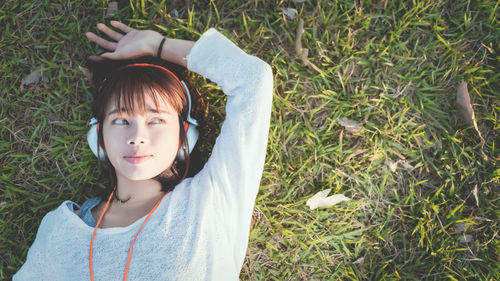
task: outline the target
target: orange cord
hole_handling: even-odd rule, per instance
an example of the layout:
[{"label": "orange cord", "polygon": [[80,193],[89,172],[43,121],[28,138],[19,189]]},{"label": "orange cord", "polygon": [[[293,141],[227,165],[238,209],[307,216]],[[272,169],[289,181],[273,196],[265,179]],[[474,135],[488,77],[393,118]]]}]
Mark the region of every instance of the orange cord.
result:
[{"label": "orange cord", "polygon": [[[89,263],[90,277],[92,281],[94,281],[93,270],[92,256],[93,250],[93,243],[96,232],[102,220],[104,215],[107,210],[112,197],[116,189],[116,185],[108,199],[106,204],[94,229],[92,236],[90,245],[89,258]],[[139,233],[146,222],[159,205],[162,200],[170,191],[170,190],[164,194],[152,209],[147,216],[136,233],[130,247],[126,266],[123,280],[126,281],[127,279],[130,263],[132,251],[135,241]]]},{"label": "orange cord", "polygon": [[116,190],[116,186],[115,186],[113,191],[110,195],[102,213],[101,214],[99,219],[93,232],[90,245],[89,258],[89,262],[90,276],[92,281],[94,281],[93,272],[92,260],[93,248],[93,243],[96,232],[98,228],[98,226],[101,222],[104,214],[106,212],[110,202],[115,190]]}]

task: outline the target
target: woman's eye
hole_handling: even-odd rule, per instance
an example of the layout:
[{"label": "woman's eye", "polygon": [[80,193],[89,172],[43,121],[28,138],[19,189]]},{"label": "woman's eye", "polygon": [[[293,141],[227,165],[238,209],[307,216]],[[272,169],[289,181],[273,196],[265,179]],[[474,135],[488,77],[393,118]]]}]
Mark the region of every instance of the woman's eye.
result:
[{"label": "woman's eye", "polygon": [[154,118],[156,119],[151,120],[151,123],[156,124],[161,124],[166,122],[164,120],[159,118]]},{"label": "woman's eye", "polygon": [[113,124],[118,125],[127,125],[128,123],[128,121],[124,119],[115,119],[113,122]]}]

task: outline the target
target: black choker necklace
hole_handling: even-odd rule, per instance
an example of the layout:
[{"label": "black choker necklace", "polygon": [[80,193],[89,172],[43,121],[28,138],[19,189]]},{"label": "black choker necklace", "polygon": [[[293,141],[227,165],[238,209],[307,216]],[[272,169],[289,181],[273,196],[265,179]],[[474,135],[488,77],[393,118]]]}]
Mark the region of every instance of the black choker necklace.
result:
[{"label": "black choker necklace", "polygon": [[128,199],[124,200],[119,199],[117,195],[117,192],[114,192],[114,197],[118,203],[123,204],[127,202],[132,198],[130,196]]}]

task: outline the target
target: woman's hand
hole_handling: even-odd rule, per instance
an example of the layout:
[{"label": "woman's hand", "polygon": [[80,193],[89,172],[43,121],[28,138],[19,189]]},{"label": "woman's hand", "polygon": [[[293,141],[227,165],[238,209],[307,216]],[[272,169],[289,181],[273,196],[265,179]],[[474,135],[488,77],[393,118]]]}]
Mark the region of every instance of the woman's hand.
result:
[{"label": "woman's hand", "polygon": [[118,21],[110,21],[111,25],[125,34],[113,30],[104,24],[100,23],[97,25],[98,29],[109,37],[113,41],[109,41],[91,32],[86,33],[87,38],[101,47],[113,52],[106,52],[100,55],[101,57],[109,59],[117,60],[132,59],[144,56],[155,56],[159,45],[163,37],[160,33],[150,30],[145,30],[143,31],[134,29]]},{"label": "woman's hand", "polygon": [[[124,34],[113,30],[104,24],[100,23],[97,25],[98,29],[112,39],[112,41],[107,40],[91,32],[86,33],[87,38],[101,47],[113,52],[106,52],[95,58],[103,58],[117,60],[121,60],[132,59],[145,56],[157,56],[159,46],[164,37],[160,33],[150,30],[143,31],[134,29],[118,21],[110,21],[111,25],[115,28],[123,32]],[[187,67],[187,62],[186,57],[195,43],[192,41],[177,39],[167,38],[160,53],[160,58],[164,60],[172,62],[182,66]]]}]

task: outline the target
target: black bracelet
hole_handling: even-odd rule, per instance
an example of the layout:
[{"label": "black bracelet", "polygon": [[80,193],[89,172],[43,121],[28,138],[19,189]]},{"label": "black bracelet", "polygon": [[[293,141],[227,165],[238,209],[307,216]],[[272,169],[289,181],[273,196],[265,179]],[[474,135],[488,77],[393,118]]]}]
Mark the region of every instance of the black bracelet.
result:
[{"label": "black bracelet", "polygon": [[161,55],[163,46],[166,40],[166,38],[164,37],[161,42],[158,49],[157,56],[158,59],[161,59]]}]

